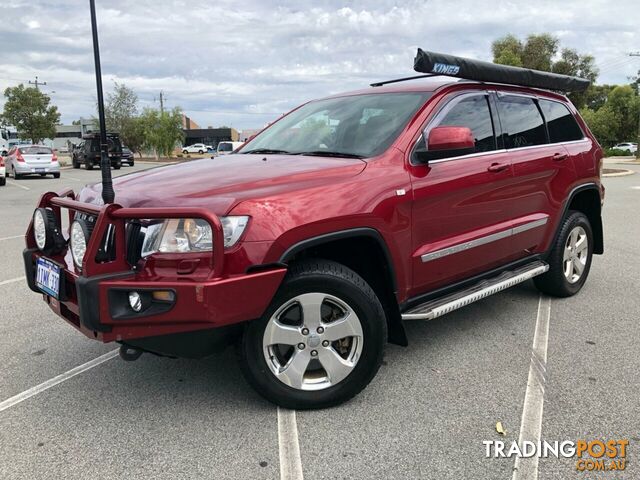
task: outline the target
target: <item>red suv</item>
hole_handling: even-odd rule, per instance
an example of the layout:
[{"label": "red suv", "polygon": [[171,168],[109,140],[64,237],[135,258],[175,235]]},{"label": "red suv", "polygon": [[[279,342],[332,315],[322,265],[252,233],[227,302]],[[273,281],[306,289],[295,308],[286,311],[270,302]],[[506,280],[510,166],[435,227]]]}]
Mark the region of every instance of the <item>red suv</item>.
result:
[{"label": "red suv", "polygon": [[[124,359],[134,359],[145,351],[171,356],[202,357],[235,341],[242,369],[249,383],[266,398],[288,408],[318,408],[337,404],[354,396],[370,382],[381,364],[385,342],[407,345],[402,320],[431,319],[533,277],[540,291],[560,297],[576,294],[587,279],[593,254],[603,253],[601,207],[605,192],[600,180],[602,150],[570,102],[561,94],[519,86],[446,78],[391,83],[305,103],[260,133],[233,155],[184,163],[127,175],[114,180],[115,203],[103,205],[100,184],[86,187],[76,196],[71,190],[43,195],[29,227],[24,257],[29,287],[41,294],[53,310],[91,339],[120,342]],[[69,228],[63,228],[63,211],[68,210]]]}]

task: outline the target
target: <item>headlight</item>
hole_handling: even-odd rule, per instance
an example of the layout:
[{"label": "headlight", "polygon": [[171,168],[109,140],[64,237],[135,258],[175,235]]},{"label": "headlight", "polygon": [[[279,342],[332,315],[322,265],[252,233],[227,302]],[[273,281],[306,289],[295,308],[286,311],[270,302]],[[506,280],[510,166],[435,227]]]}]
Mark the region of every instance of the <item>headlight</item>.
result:
[{"label": "headlight", "polygon": [[[146,256],[156,252],[169,253],[203,252],[213,250],[213,235],[211,227],[205,220],[199,219],[186,218],[184,219],[171,219],[150,224],[146,228],[145,236],[142,249],[142,257]],[[248,224],[249,216],[229,216],[220,218],[223,230],[224,247],[229,248],[236,244]]]},{"label": "headlight", "polygon": [[78,268],[82,268],[82,264],[87,248],[87,244],[90,234],[87,224],[82,220],[74,220],[71,226],[70,233],[70,247],[74,263]]}]

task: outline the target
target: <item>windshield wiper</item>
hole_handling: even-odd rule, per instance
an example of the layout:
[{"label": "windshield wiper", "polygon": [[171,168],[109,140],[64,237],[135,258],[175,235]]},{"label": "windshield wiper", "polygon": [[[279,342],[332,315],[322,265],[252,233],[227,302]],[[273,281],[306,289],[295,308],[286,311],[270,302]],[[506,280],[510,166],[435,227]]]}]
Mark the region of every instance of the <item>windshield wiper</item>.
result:
[{"label": "windshield wiper", "polygon": [[320,156],[335,157],[350,158],[361,159],[365,158],[364,156],[350,153],[333,151],[323,150],[315,150],[317,151],[296,152],[292,154],[297,155]]},{"label": "windshield wiper", "polygon": [[291,153],[285,150],[273,149],[263,148],[259,148],[257,149],[249,150],[245,152],[241,152],[239,153],[246,154],[289,154]]}]

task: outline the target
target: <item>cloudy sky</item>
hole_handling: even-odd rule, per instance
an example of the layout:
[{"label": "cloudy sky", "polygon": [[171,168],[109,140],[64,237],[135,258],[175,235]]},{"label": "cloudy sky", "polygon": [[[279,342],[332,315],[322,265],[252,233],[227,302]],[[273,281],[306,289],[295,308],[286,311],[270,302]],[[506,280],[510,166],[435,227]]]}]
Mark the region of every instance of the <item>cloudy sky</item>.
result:
[{"label": "cloudy sky", "polygon": [[[96,0],[105,90],[110,91],[113,81],[123,82],[136,91],[143,107],[156,105],[160,90],[165,93],[168,107],[179,105],[201,126],[228,124],[240,129],[258,127],[305,100],[367,85],[373,81],[411,74],[416,47],[491,61],[490,44],[495,38],[511,32],[523,38],[530,33],[550,32],[560,37],[562,45],[595,55],[600,71],[599,83],[623,83],[640,68],[640,57],[629,57],[627,53],[640,51],[637,0],[501,1],[463,0],[373,1],[236,0],[232,1]],[[95,112],[95,89],[88,0],[10,0],[0,6],[2,25],[0,32],[0,89],[39,77],[61,111],[63,123]]]}]

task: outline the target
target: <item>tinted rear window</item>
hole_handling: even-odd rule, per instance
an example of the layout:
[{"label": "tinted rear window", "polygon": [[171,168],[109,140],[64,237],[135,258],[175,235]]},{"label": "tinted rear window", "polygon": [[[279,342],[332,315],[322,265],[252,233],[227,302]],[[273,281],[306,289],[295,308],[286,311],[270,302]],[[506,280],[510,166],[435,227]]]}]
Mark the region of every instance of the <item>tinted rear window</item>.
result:
[{"label": "tinted rear window", "polygon": [[50,148],[44,147],[33,146],[31,147],[23,147],[19,148],[21,154],[30,155],[43,155],[52,154],[52,150]]},{"label": "tinted rear window", "polygon": [[509,96],[500,97],[499,106],[499,112],[503,133],[505,148],[518,148],[543,144],[547,143],[546,134],[543,120],[538,108],[532,99],[527,97]]},{"label": "tinted rear window", "polygon": [[582,139],[584,135],[572,114],[565,106],[557,102],[540,99],[539,104],[548,126],[549,134],[551,143],[573,141]]}]

